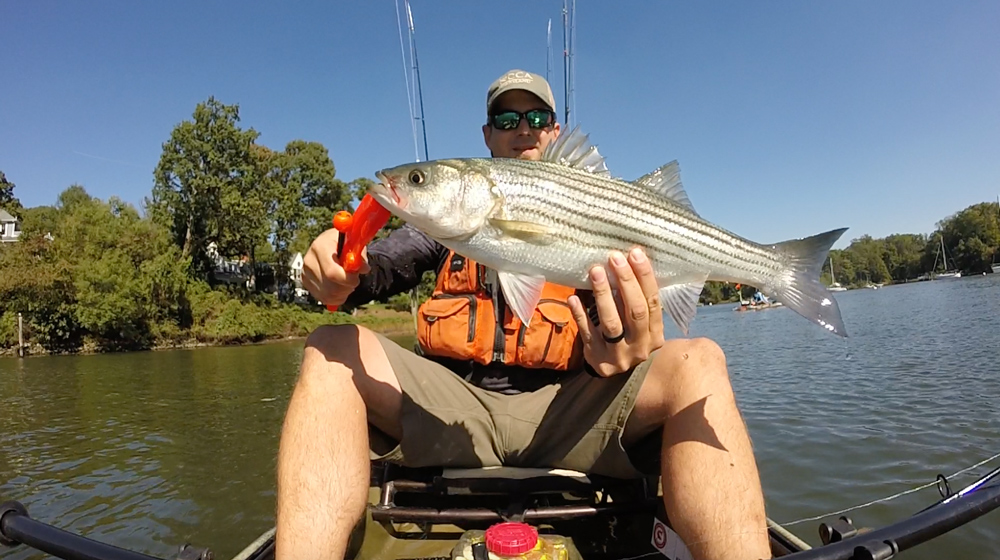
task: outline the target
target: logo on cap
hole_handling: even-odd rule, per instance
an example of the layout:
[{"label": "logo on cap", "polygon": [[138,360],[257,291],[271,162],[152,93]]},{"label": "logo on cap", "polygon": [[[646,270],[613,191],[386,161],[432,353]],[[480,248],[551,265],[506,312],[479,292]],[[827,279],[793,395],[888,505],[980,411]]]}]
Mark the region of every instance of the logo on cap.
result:
[{"label": "logo on cap", "polygon": [[524,84],[534,82],[534,77],[529,72],[521,71],[513,71],[506,74],[500,81],[500,86],[503,87],[512,84]]}]

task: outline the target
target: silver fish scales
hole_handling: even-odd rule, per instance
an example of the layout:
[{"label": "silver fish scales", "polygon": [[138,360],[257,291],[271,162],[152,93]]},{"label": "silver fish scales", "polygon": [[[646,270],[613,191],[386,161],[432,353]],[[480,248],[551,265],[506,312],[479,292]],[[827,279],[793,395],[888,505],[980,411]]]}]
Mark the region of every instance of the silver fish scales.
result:
[{"label": "silver fish scales", "polygon": [[545,281],[578,288],[589,288],[588,271],[593,265],[605,263],[610,251],[642,247],[653,265],[664,308],[685,335],[696,310],[697,300],[707,279],[750,284],[836,335],[847,336],[836,301],[819,281],[819,272],[829,250],[846,228],[802,239],[767,245],[753,242],[708,222],[696,213],[681,183],[677,162],[672,162],[632,182],[612,177],[598,152],[577,129],[550,144],[540,161],[471,158],[419,162],[381,171],[370,193],[389,210],[449,248],[498,271],[504,295],[521,320],[528,323]]}]

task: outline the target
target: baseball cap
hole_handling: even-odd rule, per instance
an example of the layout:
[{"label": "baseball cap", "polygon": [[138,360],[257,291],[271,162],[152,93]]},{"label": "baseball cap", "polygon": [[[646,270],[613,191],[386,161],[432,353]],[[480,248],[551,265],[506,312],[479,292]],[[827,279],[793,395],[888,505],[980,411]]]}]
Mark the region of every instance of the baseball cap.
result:
[{"label": "baseball cap", "polygon": [[519,89],[527,91],[539,97],[551,110],[555,112],[555,100],[548,82],[540,75],[518,69],[513,69],[506,72],[490,85],[488,90],[487,99],[487,112],[488,114],[493,104],[499,96],[508,91]]}]

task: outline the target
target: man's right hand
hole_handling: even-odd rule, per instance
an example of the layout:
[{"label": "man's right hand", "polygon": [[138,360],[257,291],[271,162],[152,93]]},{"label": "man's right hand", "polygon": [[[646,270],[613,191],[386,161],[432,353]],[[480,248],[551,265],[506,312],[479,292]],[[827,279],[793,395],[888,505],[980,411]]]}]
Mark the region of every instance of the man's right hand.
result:
[{"label": "man's right hand", "polygon": [[340,265],[337,258],[337,246],[340,233],[335,229],[329,229],[315,239],[304,257],[302,277],[302,284],[314,298],[326,305],[341,306],[359,284],[359,275],[368,273],[370,269],[367,257],[367,248],[362,251],[363,266],[358,273],[348,274]]}]

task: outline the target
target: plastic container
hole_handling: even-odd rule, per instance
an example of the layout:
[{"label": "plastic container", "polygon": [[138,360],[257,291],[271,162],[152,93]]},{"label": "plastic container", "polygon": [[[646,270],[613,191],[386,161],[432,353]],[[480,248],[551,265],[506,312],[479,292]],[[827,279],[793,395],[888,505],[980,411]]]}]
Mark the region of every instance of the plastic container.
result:
[{"label": "plastic container", "polygon": [[535,528],[525,523],[508,522],[494,525],[484,531],[478,530],[468,531],[464,533],[452,551],[452,560],[475,560],[473,553],[473,545],[485,542],[489,560],[569,560],[569,554],[565,537],[550,535],[539,535]]}]

